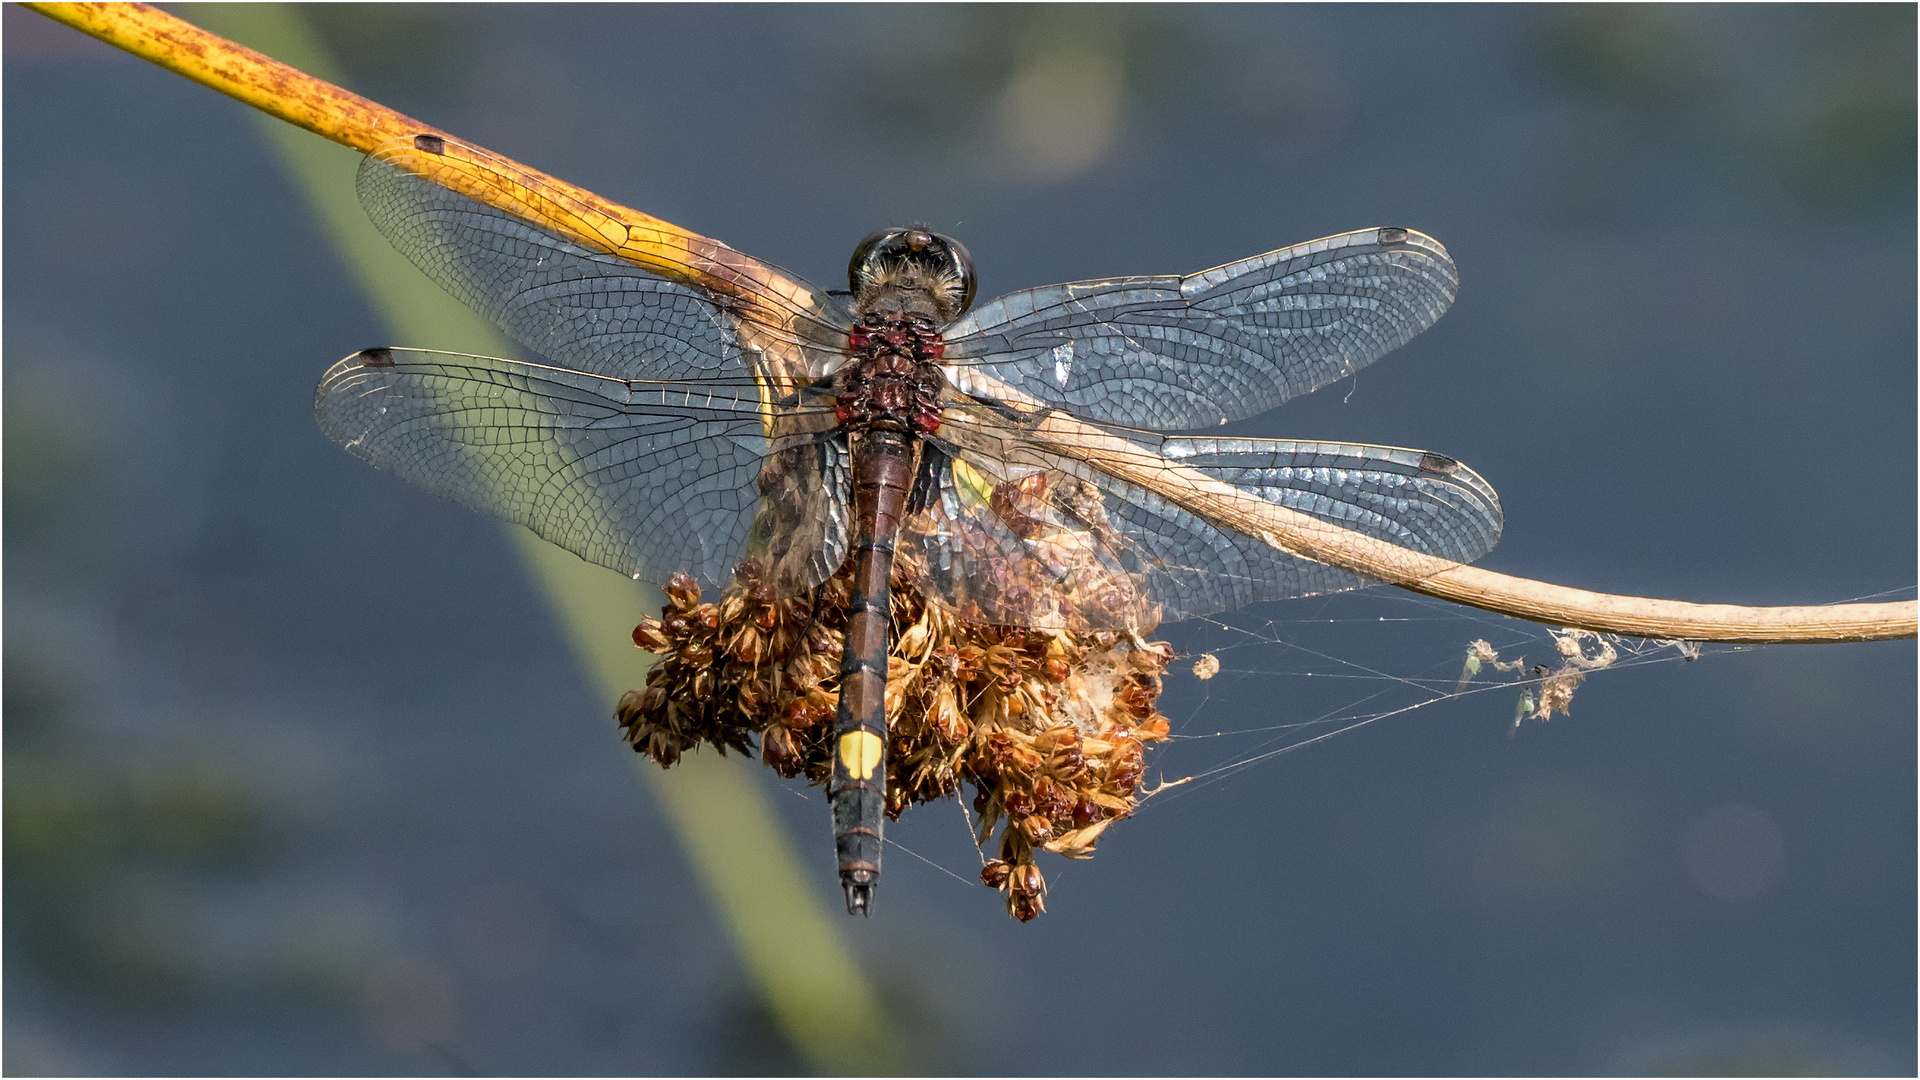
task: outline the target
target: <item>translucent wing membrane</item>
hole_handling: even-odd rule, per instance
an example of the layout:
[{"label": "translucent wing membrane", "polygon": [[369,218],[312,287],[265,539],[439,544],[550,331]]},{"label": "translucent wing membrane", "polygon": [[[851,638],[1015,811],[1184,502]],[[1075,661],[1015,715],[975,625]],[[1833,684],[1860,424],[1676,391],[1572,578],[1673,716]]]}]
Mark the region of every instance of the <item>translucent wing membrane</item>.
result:
[{"label": "translucent wing membrane", "polygon": [[1174,464],[1185,465],[1272,502],[1416,552],[1456,562],[1472,562],[1492,550],[1504,524],[1496,492],[1481,476],[1454,459],[1424,451],[1360,444],[1244,439],[1168,439],[1160,442],[1160,453]]},{"label": "translucent wing membrane", "polygon": [[1399,448],[1260,440],[1167,439],[1142,445],[1159,456],[1142,485],[1104,472],[1066,447],[1030,440],[981,414],[971,423],[962,409],[948,409],[949,420],[925,457],[903,535],[905,546],[927,565],[926,588],[983,621],[1076,629],[1118,629],[1230,610],[1255,602],[1346,590],[1377,583],[1355,573],[1287,554],[1246,533],[1217,523],[1204,498],[1176,501],[1169,493],[1190,489],[1192,475],[1233,485],[1239,496],[1257,498],[1425,555],[1466,563],[1486,552],[1498,538],[1502,516],[1494,492],[1478,475],[1452,459]]},{"label": "translucent wing membrane", "polygon": [[674,571],[687,571],[709,589],[726,585],[742,559],[755,559],[781,594],[817,585],[840,566],[847,549],[848,458],[845,441],[834,434],[833,412],[795,403],[768,405],[758,385],[744,380],[642,381],[497,358],[398,348],[363,351],[331,367],[316,390],[316,415],[323,431],[357,457],[446,498],[517,523],[589,561],[647,580],[663,583]]},{"label": "translucent wing membrane", "polygon": [[1138,547],[1117,531],[1104,510],[1099,490],[1068,472],[1015,464],[995,455],[968,452],[936,438],[925,445],[918,479],[901,532],[901,547],[925,569],[919,580],[922,589],[973,622],[1066,629],[1127,629],[1154,625],[1162,617],[1139,573]]},{"label": "translucent wing membrane", "polygon": [[1036,402],[1100,422],[1161,431],[1202,428],[1258,414],[1352,373],[1407,341],[1443,315],[1457,292],[1457,274],[1444,248],[1429,236],[1405,229],[1368,229],[1309,242],[1188,276],[1144,276],[1069,283],[1007,294],[976,309],[945,330],[949,379],[963,392],[992,398],[1008,387]]},{"label": "translucent wing membrane", "polygon": [[[546,187],[540,179],[483,153],[443,141],[433,154],[405,141],[364,159],[356,185],[364,208],[382,234],[435,281],[526,347],[565,367],[618,378],[666,379],[736,378],[759,372],[789,389],[831,371],[844,350],[849,319],[844,302],[812,288],[781,270],[713,244],[738,265],[724,292],[678,284],[653,276],[615,249],[610,253],[565,238],[540,223],[592,236],[625,235],[637,227],[599,217]],[[429,175],[497,198],[506,193],[535,220],[519,217],[442,185]],[[679,261],[692,273],[693,256],[685,252]]]}]

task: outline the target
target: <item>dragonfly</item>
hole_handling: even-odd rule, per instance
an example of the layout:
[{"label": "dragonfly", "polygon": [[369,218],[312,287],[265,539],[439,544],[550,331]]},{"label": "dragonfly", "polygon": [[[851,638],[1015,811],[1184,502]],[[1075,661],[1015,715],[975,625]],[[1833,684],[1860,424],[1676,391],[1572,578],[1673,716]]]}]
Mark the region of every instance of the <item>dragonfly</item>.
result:
[{"label": "dragonfly", "polygon": [[648,220],[622,221],[553,192],[538,174],[453,140],[423,135],[376,150],[360,166],[356,192],[378,230],[425,273],[527,351],[522,359],[389,346],[361,351],[330,367],[315,392],[319,427],[352,455],[443,497],[521,525],[586,560],[656,584],[689,579],[710,590],[748,578],[782,596],[802,595],[849,566],[851,575],[828,792],[840,880],[849,914],[870,914],[882,863],[890,580],[895,558],[913,558],[922,595],[981,625],[1128,631],[1273,600],[1359,588],[1382,579],[1297,554],[1246,522],[1274,512],[1370,538],[1408,556],[1407,578],[1480,557],[1497,542],[1503,518],[1493,487],[1455,458],[1397,447],[1206,435],[1351,375],[1432,325],[1452,303],[1459,281],[1446,249],[1428,235],[1398,226],[1352,231],[1189,274],[1113,277],[1024,289],[975,305],[975,265],[962,242],[918,225],[877,230],[854,247],[847,289],[825,290],[719,243],[649,243],[645,263],[546,228],[559,206],[574,236],[647,237]]}]

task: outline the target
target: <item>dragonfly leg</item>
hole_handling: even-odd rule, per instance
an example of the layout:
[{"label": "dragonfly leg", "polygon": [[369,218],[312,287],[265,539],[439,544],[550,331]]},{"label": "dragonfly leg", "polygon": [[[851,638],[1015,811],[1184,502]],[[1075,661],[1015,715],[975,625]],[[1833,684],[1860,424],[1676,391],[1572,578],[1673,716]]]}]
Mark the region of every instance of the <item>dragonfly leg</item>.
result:
[{"label": "dragonfly leg", "polygon": [[889,596],[894,547],[912,476],[913,438],[900,431],[868,431],[854,442],[853,540],[853,590],[849,600],[834,739],[833,776],[829,788],[838,865],[849,914],[870,914],[880,870],[886,783],[885,750],[888,732],[885,699],[889,644]]}]

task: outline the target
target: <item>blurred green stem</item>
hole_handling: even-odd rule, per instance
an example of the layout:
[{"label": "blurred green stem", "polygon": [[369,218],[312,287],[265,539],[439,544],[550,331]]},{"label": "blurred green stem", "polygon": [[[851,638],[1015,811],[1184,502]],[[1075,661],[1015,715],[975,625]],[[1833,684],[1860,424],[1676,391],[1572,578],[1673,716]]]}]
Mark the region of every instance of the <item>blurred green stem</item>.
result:
[{"label": "blurred green stem", "polygon": [[[879,1001],[802,867],[750,766],[703,750],[664,772],[635,757],[737,948],[747,973],[783,1034],[815,1069],[828,1074],[898,1070],[898,1051],[884,1022]],[[479,317],[441,291],[387,245],[362,214],[353,190],[359,153],[261,115],[261,128],[398,344],[503,355],[503,344]],[[648,657],[631,645],[631,626],[661,603],[654,590],[581,560],[514,525],[507,528],[533,579],[541,586],[609,711],[603,715],[611,752],[616,752],[610,705],[621,693],[644,682]],[[337,84],[347,82],[295,7],[275,4],[195,4],[183,15],[225,36]],[[315,357],[316,374],[332,357]]]}]

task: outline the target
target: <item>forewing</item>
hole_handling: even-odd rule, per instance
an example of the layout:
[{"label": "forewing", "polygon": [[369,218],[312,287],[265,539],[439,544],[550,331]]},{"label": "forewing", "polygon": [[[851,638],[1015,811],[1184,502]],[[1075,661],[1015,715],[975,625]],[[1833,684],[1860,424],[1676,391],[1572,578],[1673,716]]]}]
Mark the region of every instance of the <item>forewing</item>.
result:
[{"label": "forewing", "polygon": [[1133,277],[1069,283],[1011,293],[979,307],[945,330],[949,381],[962,392],[987,400],[1015,395],[1101,423],[1159,430],[1202,429],[1260,413],[1351,374],[1412,338],[1442,316],[1457,292],[1457,274],[1444,248],[1429,236],[1406,229],[1376,228],[1329,237],[1186,276]]},{"label": "forewing", "polygon": [[[1464,563],[1482,556],[1498,539],[1502,519],[1497,497],[1484,480],[1456,460],[1418,451],[1364,445],[1247,440],[1168,439],[1145,442],[1142,450],[1157,451],[1164,482],[1135,483],[1103,471],[1061,447],[1031,440],[980,412],[971,423],[949,408],[939,444],[959,464],[942,483],[937,509],[908,519],[908,530],[930,572],[925,587],[964,609],[970,603],[990,622],[1107,629],[1130,618],[1148,626],[1150,614],[1171,621],[1230,610],[1261,601],[1343,591],[1378,583],[1363,575],[1285,553],[1254,536],[1219,524],[1203,503],[1174,494],[1192,489],[1191,476],[1231,485],[1240,496],[1263,500],[1426,556]],[[996,599],[994,589],[1005,581],[1018,586],[1011,600]],[[1054,592],[1034,597],[1037,581]],[[1046,502],[1044,514],[1030,507],[1035,498]],[[972,476],[988,477],[989,483],[966,484]]]},{"label": "forewing", "polygon": [[356,182],[362,205],[380,232],[432,279],[522,344],[561,366],[617,378],[656,379],[735,378],[762,372],[787,390],[830,372],[843,352],[850,321],[845,303],[774,267],[707,240],[700,254],[687,245],[663,243],[662,223],[621,207],[583,202],[540,176],[477,149],[444,140],[406,140],[382,148],[364,159]]},{"label": "forewing", "polygon": [[837,569],[846,552],[846,469],[844,445],[831,436],[831,412],[799,406],[770,407],[754,383],[628,381],[555,366],[451,353],[395,348],[358,353],[331,367],[316,390],[315,411],[321,429],[353,455],[443,497],[519,524],[589,561],[656,584],[683,570],[711,590],[728,584],[740,560],[752,556],[779,567],[774,585],[786,594],[813,586]]}]

